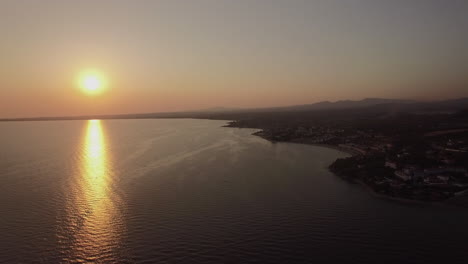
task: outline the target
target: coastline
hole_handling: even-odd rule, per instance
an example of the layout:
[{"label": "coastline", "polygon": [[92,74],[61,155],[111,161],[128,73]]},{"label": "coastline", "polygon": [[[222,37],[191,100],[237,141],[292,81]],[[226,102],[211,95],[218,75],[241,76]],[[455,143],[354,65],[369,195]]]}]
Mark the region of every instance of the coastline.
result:
[{"label": "coastline", "polygon": [[[428,201],[424,200],[410,199],[382,194],[377,192],[368,184],[359,179],[349,178],[340,175],[334,172],[329,168],[327,169],[336,176],[341,178],[347,181],[358,184],[371,194],[375,198],[388,200],[394,202],[409,204],[430,205],[451,205],[459,207],[466,207],[466,206],[455,204],[449,203],[455,196],[445,200],[437,201]],[[260,137],[272,143],[280,142],[283,143],[292,143],[309,145],[314,146],[323,147],[340,151],[348,154],[352,157],[362,154],[353,149],[348,148],[336,145],[328,144],[312,143],[305,140],[279,141],[271,139],[263,135],[264,129],[254,127],[253,129],[259,129],[259,131],[252,133],[252,135]],[[249,127],[245,127],[235,126],[233,120],[223,127],[240,128],[251,128]]]},{"label": "coastline", "polygon": [[360,155],[359,154],[357,151],[343,147],[335,145],[327,144],[321,144],[307,143],[299,142],[297,143],[310,145],[314,146],[325,147],[331,149],[337,150],[348,154],[352,156]]},{"label": "coastline", "polygon": [[[348,148],[336,145],[329,144],[325,144],[309,142],[306,140],[302,140],[283,141],[279,141],[273,140],[267,137],[266,137],[262,134],[263,130],[261,128],[260,131],[258,131],[251,134],[260,137],[273,143],[279,142],[284,143],[293,143],[302,144],[321,147],[325,147],[331,149],[337,150],[348,154],[352,156],[355,156],[360,154],[358,151]],[[243,127],[239,127],[237,128],[241,128]]]},{"label": "coastline", "polygon": [[[428,205],[432,205],[443,204],[443,201],[427,201],[421,200],[409,199],[392,196],[387,195],[376,192],[373,188],[364,182],[358,179],[351,180],[358,184],[368,191],[371,195],[377,198],[382,199],[389,200],[394,202],[405,203],[413,204]],[[339,177],[338,175],[333,173]]]}]

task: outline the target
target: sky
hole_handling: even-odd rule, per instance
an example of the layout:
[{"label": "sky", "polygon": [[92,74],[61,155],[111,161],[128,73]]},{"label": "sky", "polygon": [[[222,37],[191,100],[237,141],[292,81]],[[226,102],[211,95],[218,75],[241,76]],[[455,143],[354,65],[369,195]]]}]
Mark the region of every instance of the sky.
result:
[{"label": "sky", "polygon": [[[158,112],[227,107],[262,107],[304,104],[327,100],[358,99],[373,97],[433,100],[468,96],[468,1],[464,0],[256,0],[152,0],[102,0],[98,1],[0,0],[0,117],[25,117]],[[89,95],[79,89],[78,80],[81,73],[91,68],[106,79],[107,89],[99,95]]]}]

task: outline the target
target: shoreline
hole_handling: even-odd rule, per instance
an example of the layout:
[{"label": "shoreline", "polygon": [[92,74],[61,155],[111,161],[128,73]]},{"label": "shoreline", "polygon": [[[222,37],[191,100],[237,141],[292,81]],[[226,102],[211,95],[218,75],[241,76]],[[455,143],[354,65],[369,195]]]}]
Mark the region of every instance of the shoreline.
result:
[{"label": "shoreline", "polygon": [[[348,148],[336,145],[328,144],[316,143],[308,142],[305,140],[282,141],[278,141],[272,140],[262,135],[261,132],[263,132],[263,129],[259,129],[261,130],[253,133],[252,134],[252,135],[260,137],[272,143],[292,143],[308,145],[314,146],[323,147],[340,151],[348,154],[352,156],[356,156],[360,154],[359,152],[350,148]],[[239,127],[237,128],[241,128],[243,127]]]},{"label": "shoreline", "polygon": [[[358,179],[357,180],[353,180],[351,181],[355,182],[361,186],[365,189],[373,196],[377,198],[382,199],[388,200],[393,202],[406,203],[412,204],[427,205],[437,205],[444,204],[443,201],[428,201],[411,199],[403,198],[392,196],[387,195],[376,192],[373,188],[364,182]],[[339,177],[341,176],[336,175]]]},{"label": "shoreline", "polygon": [[[448,202],[455,197],[449,198],[445,200],[437,201],[429,201],[413,199],[409,199],[400,197],[391,196],[383,194],[377,192],[368,184],[359,179],[348,178],[339,175],[328,168],[328,171],[334,175],[342,179],[359,185],[376,198],[401,203],[408,204],[431,205],[445,205],[449,206],[451,205],[459,207],[463,207],[462,205],[452,204]],[[262,135],[263,129],[259,128],[251,128],[254,129],[258,129],[260,130],[251,134],[257,136],[266,140],[272,143],[291,143],[309,145],[314,146],[323,147],[336,150],[346,153],[352,156],[352,157],[360,155],[358,151],[340,146],[328,144],[312,143],[307,142],[302,140],[284,141],[280,141],[272,140]],[[232,120],[224,127],[239,128],[250,128],[246,127],[233,126]]]},{"label": "shoreline", "polygon": [[335,145],[327,144],[323,144],[305,143],[299,142],[297,143],[304,144],[315,146],[323,147],[340,151],[348,154],[352,156],[356,156],[360,154],[357,151],[343,147]]}]

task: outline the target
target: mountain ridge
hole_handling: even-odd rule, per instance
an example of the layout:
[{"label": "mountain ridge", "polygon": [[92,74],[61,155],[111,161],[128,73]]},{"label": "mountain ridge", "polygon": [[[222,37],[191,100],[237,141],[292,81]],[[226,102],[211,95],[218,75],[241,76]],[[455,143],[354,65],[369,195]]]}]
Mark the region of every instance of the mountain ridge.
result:
[{"label": "mountain ridge", "polygon": [[276,107],[262,108],[244,108],[220,107],[188,111],[166,112],[134,113],[135,114],[118,114],[96,115],[41,117],[7,118],[0,118],[0,121],[32,121],[55,120],[100,119],[126,119],[157,118],[214,118],[213,115],[225,113],[236,114],[271,112],[304,112],[315,111],[338,110],[375,108],[380,110],[385,109],[388,111],[434,112],[434,111],[447,112],[459,111],[464,109],[468,109],[468,97],[426,102],[414,100],[404,99],[367,98],[360,100],[340,100],[332,102],[328,101],[324,101],[308,104]]}]

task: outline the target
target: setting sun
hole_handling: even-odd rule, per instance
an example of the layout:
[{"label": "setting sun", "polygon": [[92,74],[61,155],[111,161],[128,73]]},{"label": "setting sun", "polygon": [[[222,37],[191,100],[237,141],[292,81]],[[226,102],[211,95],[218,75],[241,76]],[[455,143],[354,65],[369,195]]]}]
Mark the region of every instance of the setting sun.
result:
[{"label": "setting sun", "polygon": [[83,91],[87,94],[92,95],[96,95],[101,93],[105,91],[106,85],[106,81],[103,75],[95,71],[87,71],[80,74],[79,81],[79,85],[82,91]]}]

